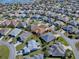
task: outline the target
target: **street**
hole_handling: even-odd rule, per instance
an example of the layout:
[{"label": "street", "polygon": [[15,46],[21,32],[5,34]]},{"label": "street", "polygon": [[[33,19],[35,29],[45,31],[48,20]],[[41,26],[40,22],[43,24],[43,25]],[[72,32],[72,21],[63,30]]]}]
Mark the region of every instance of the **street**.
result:
[{"label": "street", "polygon": [[8,42],[0,41],[0,45],[4,45],[8,47],[10,51],[9,55],[9,59],[15,59],[16,54],[16,50],[13,44],[9,44]]}]

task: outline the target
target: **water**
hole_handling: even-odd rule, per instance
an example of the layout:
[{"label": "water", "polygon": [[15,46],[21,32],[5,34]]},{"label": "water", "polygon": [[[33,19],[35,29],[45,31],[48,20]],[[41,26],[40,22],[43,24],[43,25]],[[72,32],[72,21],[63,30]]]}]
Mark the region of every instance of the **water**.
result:
[{"label": "water", "polygon": [[24,4],[27,3],[32,3],[34,1],[32,0],[0,0],[0,3],[4,4],[8,3],[9,4],[15,3],[13,4],[18,3]]}]

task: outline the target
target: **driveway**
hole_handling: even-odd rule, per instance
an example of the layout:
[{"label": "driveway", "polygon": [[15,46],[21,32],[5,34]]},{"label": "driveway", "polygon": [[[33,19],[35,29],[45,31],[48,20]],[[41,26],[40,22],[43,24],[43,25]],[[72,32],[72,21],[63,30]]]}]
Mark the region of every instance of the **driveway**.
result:
[{"label": "driveway", "polygon": [[9,42],[0,41],[0,45],[4,45],[8,47],[10,51],[9,58],[10,59],[17,59],[15,58],[16,54],[16,50],[13,44],[7,43]]}]

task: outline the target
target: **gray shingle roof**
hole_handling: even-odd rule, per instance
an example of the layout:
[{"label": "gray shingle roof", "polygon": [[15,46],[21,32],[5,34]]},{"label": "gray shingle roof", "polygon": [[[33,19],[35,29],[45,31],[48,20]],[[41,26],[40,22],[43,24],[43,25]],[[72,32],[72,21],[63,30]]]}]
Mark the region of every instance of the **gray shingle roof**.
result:
[{"label": "gray shingle roof", "polygon": [[33,34],[27,31],[26,31],[22,33],[19,37],[21,41],[23,41],[28,38],[28,37],[32,35]]},{"label": "gray shingle roof", "polygon": [[15,37],[23,30],[16,28],[12,30],[9,34],[11,36]]},{"label": "gray shingle roof", "polygon": [[50,47],[48,52],[49,52],[50,55],[55,56],[64,56],[65,55],[65,51],[64,47],[60,46],[61,45],[54,44],[54,45]]},{"label": "gray shingle roof", "polygon": [[55,39],[55,36],[50,32],[44,34],[42,34],[41,37],[44,41],[49,42]]}]

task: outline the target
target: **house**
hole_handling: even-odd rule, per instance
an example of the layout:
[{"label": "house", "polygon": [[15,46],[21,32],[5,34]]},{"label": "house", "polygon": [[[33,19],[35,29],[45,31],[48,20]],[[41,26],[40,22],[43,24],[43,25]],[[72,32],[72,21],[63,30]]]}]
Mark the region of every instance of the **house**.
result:
[{"label": "house", "polygon": [[74,27],[70,25],[63,27],[62,29],[67,32],[70,33],[74,33]]},{"label": "house", "polygon": [[78,22],[74,21],[76,20],[72,20],[68,23],[73,26],[77,26]]},{"label": "house", "polygon": [[9,26],[14,27],[16,27],[18,23],[18,21],[16,20],[11,20],[11,22]]},{"label": "house", "polygon": [[46,32],[46,31],[50,31],[51,29],[44,25],[39,24],[37,25],[32,25],[31,27],[31,31],[37,33],[38,34],[42,34]]},{"label": "house", "polygon": [[65,48],[63,47],[61,43],[57,43],[48,48],[48,53],[53,56],[56,57],[54,56],[58,57],[56,56],[60,57],[65,56],[65,52],[66,52]]},{"label": "house", "polygon": [[11,20],[2,20],[4,21],[0,22],[0,26],[9,26],[11,22],[9,21]]},{"label": "house", "polygon": [[11,29],[7,28],[4,28],[0,29],[0,35],[7,35]]},{"label": "house", "polygon": [[59,2],[64,2],[66,0],[56,0]]},{"label": "house", "polygon": [[16,28],[12,30],[9,34],[10,37],[15,37],[19,34],[21,34],[19,33],[23,30]]},{"label": "house", "polygon": [[38,15],[34,15],[30,18],[33,19],[42,19],[42,17],[41,16],[37,14]]},{"label": "house", "polygon": [[26,46],[25,46],[22,51],[23,55],[26,54],[30,53],[30,49]]},{"label": "house", "polygon": [[42,54],[37,54],[39,55],[34,55],[33,58],[36,59],[44,59],[44,55]]},{"label": "house", "polygon": [[45,42],[51,42],[49,41],[55,40],[56,37],[50,32],[46,33],[45,33],[40,36]]},{"label": "house", "polygon": [[28,40],[28,44],[27,47],[32,51],[33,51],[37,50],[41,48],[40,45],[40,43],[39,43],[34,40],[30,40],[29,42]]},{"label": "house", "polygon": [[23,33],[19,35],[18,40],[18,41],[22,42],[26,39],[32,35],[33,34],[27,31],[24,31]]},{"label": "house", "polygon": [[67,22],[69,21],[69,17],[68,17],[64,15],[64,17],[63,15],[60,19],[60,21]]},{"label": "house", "polygon": [[74,32],[76,33],[74,34],[79,34],[79,30],[78,30]]},{"label": "house", "polygon": [[27,23],[25,22],[19,22],[17,26],[17,28],[26,28],[27,27]]},{"label": "house", "polygon": [[54,25],[57,26],[61,26],[66,25],[64,23],[60,21],[58,21],[54,22]]}]

